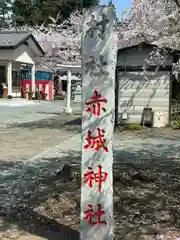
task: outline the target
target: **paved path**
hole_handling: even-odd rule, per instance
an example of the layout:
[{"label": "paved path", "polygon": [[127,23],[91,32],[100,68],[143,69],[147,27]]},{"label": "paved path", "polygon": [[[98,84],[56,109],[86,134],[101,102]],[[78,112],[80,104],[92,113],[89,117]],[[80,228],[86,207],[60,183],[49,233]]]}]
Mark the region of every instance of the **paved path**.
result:
[{"label": "paved path", "polygon": [[[25,122],[36,121],[47,118],[52,117],[57,114],[61,113],[64,111],[65,101],[58,101],[60,100],[54,101],[29,101],[21,99],[5,100],[1,99],[0,102],[0,110],[1,114],[0,123],[0,127],[4,127],[4,124],[21,123]],[[73,103],[72,104],[73,112],[80,112],[80,104],[71,102]]]},{"label": "paved path", "polygon": [[[50,148],[62,142],[70,137],[74,135],[73,131],[69,131],[65,130],[62,124],[73,119],[78,116],[70,116],[59,114],[63,112],[64,101],[42,102],[19,100],[0,100],[0,109],[1,113],[0,124],[0,159],[1,163],[4,162],[23,161],[28,159],[34,156],[48,148]],[[79,106],[73,106],[73,111],[77,113]]]}]

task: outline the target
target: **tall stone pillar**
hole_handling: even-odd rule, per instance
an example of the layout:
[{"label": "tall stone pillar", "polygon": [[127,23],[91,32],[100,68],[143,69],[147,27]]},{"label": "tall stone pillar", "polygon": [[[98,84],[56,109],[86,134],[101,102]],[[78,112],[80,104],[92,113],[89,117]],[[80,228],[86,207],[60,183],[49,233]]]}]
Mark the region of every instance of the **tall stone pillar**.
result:
[{"label": "tall stone pillar", "polygon": [[113,152],[112,145],[115,109],[115,79],[116,57],[116,17],[113,8],[109,7],[101,6],[86,10],[83,15],[83,28],[82,51],[82,165],[81,169],[82,175],[81,200],[81,221],[80,228],[81,240],[114,240],[113,227],[114,229],[113,216]]}]

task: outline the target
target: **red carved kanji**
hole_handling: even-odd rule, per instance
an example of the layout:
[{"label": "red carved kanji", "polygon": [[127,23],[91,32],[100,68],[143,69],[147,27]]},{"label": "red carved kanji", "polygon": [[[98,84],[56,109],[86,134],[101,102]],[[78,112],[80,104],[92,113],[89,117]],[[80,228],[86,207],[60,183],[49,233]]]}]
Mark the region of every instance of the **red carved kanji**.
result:
[{"label": "red carved kanji", "polygon": [[97,205],[97,212],[94,212],[93,207],[91,204],[88,204],[88,208],[90,208],[83,213],[85,213],[84,220],[88,220],[88,224],[91,226],[98,224],[106,224],[106,221],[101,221],[101,217],[105,215],[105,212],[100,209],[102,208],[100,204]]},{"label": "red carved kanji", "polygon": [[93,115],[100,116],[100,112],[101,108],[105,113],[106,111],[106,110],[103,106],[102,108],[100,103],[107,103],[107,100],[103,97],[101,95],[98,91],[99,90],[94,90],[94,94],[89,101],[86,102],[87,107],[84,109],[88,112],[91,112]]},{"label": "red carved kanji", "polygon": [[101,189],[101,183],[106,181],[107,177],[108,174],[106,172],[102,172],[102,166],[100,165],[98,165],[98,172],[96,173],[94,173],[92,168],[90,167],[88,167],[89,172],[88,170],[88,172],[84,174],[84,182],[85,184],[86,182],[91,189],[93,185],[93,181],[95,181],[97,184],[98,182],[98,190],[100,193]]},{"label": "red carved kanji", "polygon": [[88,135],[86,139],[86,140],[88,143],[88,144],[84,146],[84,149],[92,148],[96,151],[97,151],[101,148],[103,148],[105,152],[108,152],[108,148],[105,145],[106,140],[104,138],[104,134],[102,134],[101,133],[102,130],[102,133],[105,133],[105,131],[99,128],[97,128],[98,134],[97,136],[92,136],[92,131],[90,130],[88,130]]}]

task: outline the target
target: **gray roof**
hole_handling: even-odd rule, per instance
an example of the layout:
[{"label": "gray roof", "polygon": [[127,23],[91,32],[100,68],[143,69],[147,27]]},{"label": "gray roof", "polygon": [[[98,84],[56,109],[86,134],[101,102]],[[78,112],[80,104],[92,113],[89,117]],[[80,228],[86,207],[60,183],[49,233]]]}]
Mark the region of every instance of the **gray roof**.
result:
[{"label": "gray roof", "polygon": [[[136,41],[133,42],[128,44],[122,45],[121,46],[118,50],[119,54],[120,53],[125,50],[128,49],[130,49],[136,47],[157,47],[161,48],[163,47],[159,45],[155,42],[142,41],[138,41],[134,42]],[[168,50],[168,52],[174,54],[172,53],[180,54],[180,50],[176,49],[173,49],[169,47],[163,46],[164,49]]]},{"label": "gray roof", "polygon": [[18,45],[22,40],[27,38],[28,36],[29,38],[30,33],[26,32],[0,32],[0,47],[10,47],[10,46],[12,47]]},{"label": "gray roof", "polygon": [[43,50],[31,32],[27,32],[9,31],[0,31],[0,49],[14,49],[21,45],[22,44],[26,43],[26,41],[31,38],[32,38],[36,45],[43,54],[45,54]]}]

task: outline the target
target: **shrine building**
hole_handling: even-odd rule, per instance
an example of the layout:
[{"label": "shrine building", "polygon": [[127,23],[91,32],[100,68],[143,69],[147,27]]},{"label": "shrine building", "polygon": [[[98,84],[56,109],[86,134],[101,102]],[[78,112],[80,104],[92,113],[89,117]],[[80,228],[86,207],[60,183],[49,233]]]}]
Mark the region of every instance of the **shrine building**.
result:
[{"label": "shrine building", "polygon": [[143,121],[145,110],[152,111],[152,117],[154,118],[158,117],[155,115],[159,114],[159,121],[161,117],[161,125],[168,125],[171,119],[172,109],[172,88],[173,84],[172,65],[175,60],[179,54],[179,51],[172,51],[171,49],[167,49],[170,53],[167,57],[164,63],[159,67],[157,72],[157,65],[149,62],[146,74],[145,75],[143,71],[143,67],[145,63],[145,59],[148,59],[151,53],[156,45],[151,44],[143,42],[136,45],[119,49],[117,56],[116,79],[115,97],[116,125],[124,121],[128,123],[136,123],[141,124]]},{"label": "shrine building", "polygon": [[[43,50],[32,34],[28,32],[8,31],[0,31],[0,81],[1,89],[0,98],[5,94],[4,98],[20,97],[22,93],[22,71],[26,69],[30,74],[30,80],[29,87],[32,91],[34,96],[36,88],[35,83],[35,58],[44,56],[45,54]],[[4,88],[7,88],[5,93]]]}]

